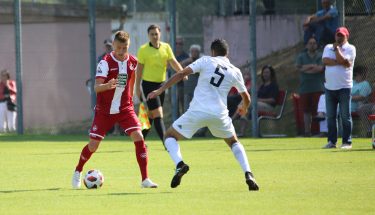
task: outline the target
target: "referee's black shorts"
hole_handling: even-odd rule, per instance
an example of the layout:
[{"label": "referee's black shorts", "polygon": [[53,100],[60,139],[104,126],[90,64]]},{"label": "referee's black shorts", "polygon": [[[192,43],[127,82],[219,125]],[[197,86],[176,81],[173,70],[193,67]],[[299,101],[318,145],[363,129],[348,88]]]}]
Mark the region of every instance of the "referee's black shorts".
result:
[{"label": "referee's black shorts", "polygon": [[[164,82],[159,83],[157,82],[153,82],[142,80],[142,88],[145,98],[147,98],[147,95],[151,92],[159,88],[163,83]],[[154,99],[151,99],[147,101],[147,104],[148,110],[154,110],[158,108],[163,106],[164,102],[165,92],[164,92]]]}]

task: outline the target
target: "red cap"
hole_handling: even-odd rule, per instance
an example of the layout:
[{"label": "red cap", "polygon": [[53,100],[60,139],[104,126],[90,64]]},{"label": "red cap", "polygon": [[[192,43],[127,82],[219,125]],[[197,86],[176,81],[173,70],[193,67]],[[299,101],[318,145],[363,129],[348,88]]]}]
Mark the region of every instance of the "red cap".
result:
[{"label": "red cap", "polygon": [[339,27],[338,29],[337,27],[336,34],[341,34],[348,38],[349,38],[349,32],[347,28],[345,27]]}]

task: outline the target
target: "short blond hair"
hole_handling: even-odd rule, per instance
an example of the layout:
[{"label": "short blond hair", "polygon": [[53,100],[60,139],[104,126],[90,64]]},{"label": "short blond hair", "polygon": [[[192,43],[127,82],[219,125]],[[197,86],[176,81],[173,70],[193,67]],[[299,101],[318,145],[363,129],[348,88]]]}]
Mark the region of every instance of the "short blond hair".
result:
[{"label": "short blond hair", "polygon": [[114,40],[118,41],[123,43],[129,40],[130,39],[130,35],[127,32],[123,31],[117,31],[114,36]]}]

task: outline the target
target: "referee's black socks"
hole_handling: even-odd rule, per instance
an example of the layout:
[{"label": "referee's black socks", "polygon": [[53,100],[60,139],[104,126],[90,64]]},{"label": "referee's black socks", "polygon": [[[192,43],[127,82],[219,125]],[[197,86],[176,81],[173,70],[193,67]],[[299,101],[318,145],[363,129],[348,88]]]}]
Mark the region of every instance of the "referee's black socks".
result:
[{"label": "referee's black socks", "polygon": [[159,117],[155,118],[154,119],[154,125],[157,132],[162,142],[164,141],[165,126],[164,123],[163,118]]}]

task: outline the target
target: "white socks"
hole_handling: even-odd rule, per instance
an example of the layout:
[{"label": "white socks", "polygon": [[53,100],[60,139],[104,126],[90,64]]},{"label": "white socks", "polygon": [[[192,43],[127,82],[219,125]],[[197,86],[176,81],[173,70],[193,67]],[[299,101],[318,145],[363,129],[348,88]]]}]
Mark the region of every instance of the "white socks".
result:
[{"label": "white socks", "polygon": [[[237,142],[233,144],[231,149],[235,157],[239,163],[244,172],[251,172],[250,166],[244,148],[242,144],[238,142]],[[164,143],[171,158],[174,162],[177,167],[177,164],[183,160],[182,157],[180,150],[179,144],[177,142],[175,138],[169,137],[167,138],[166,138]]]},{"label": "white socks", "polygon": [[232,145],[231,149],[235,157],[239,163],[244,172],[251,172],[249,163],[244,148],[242,144],[238,142],[237,142]]},{"label": "white socks", "polygon": [[176,166],[181,160],[182,162],[182,156],[180,150],[179,144],[177,143],[176,139],[172,137],[169,137],[165,139],[164,144],[170,156],[174,162]]}]

